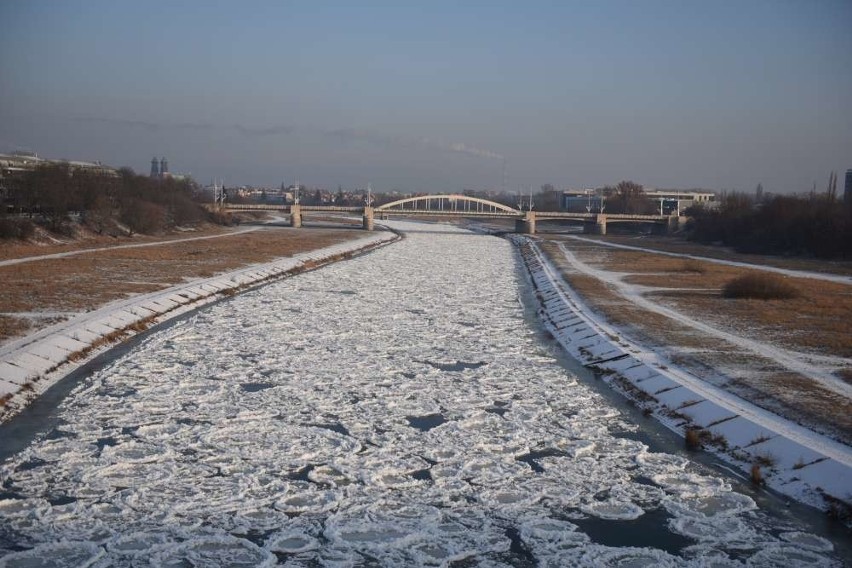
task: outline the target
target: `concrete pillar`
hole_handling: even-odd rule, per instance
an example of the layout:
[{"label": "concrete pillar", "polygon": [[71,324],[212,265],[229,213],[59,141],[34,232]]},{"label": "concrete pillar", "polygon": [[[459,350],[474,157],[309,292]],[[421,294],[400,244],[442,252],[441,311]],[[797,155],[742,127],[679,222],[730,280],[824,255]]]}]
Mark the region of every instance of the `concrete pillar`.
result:
[{"label": "concrete pillar", "polygon": [[536,233],[536,216],[534,211],[528,211],[525,216],[525,220],[527,224],[527,229],[526,234],[531,234],[531,235]]},{"label": "concrete pillar", "polygon": [[290,206],[290,223],[291,227],[296,228],[302,228],[302,221],[301,206],[296,204]]},{"label": "concrete pillar", "polygon": [[596,215],[594,220],[584,222],[584,233],[587,234],[606,235],[606,215],[599,214]]},{"label": "concrete pillar", "polygon": [[374,231],[374,212],[372,207],[365,207],[364,209],[362,223],[362,229],[369,231]]},{"label": "concrete pillar", "polygon": [[516,219],[515,224],[515,232],[525,234],[529,234],[531,235],[536,233],[536,217],[533,211],[527,211],[523,219]]}]

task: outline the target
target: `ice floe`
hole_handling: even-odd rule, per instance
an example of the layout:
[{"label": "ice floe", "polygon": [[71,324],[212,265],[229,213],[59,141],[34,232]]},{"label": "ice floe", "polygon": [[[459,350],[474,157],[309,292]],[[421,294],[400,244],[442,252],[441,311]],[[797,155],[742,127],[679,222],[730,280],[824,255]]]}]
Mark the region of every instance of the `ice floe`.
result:
[{"label": "ice floe", "polygon": [[[733,491],[730,483],[681,456],[658,451],[619,433],[631,430],[624,414],[568,372],[537,340],[519,300],[518,260],[510,242],[449,229],[445,233],[412,231],[404,241],[364,257],[285,280],[206,308],[149,338],[78,385],[57,409],[54,428],[0,465],[0,566],[184,566],[267,566],[448,566],[459,560],[470,566],[681,566],[770,565],[785,554],[818,566],[837,562],[829,542],[798,525],[756,516],[754,500]],[[608,546],[591,527],[641,541],[643,546]]]}]

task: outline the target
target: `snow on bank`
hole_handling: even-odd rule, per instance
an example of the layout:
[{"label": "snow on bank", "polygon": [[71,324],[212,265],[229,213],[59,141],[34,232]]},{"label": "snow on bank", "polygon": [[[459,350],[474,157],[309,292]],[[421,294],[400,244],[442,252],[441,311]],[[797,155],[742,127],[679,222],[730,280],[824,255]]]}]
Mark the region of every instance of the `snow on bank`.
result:
[{"label": "snow on bank", "polygon": [[371,249],[399,238],[395,233],[379,232],[355,240],[226,273],[205,279],[194,279],[189,282],[158,291],[112,302],[99,309],[86,313],[6,344],[0,348],[0,423],[7,420],[84,362],[121,339],[143,330],[151,324],[166,321],[202,305],[248,287],[286,276]]},{"label": "snow on bank", "polygon": [[541,313],[547,328],[570,355],[595,372],[611,385],[648,409],[669,428],[682,434],[696,428],[715,453],[748,473],[756,463],[767,486],[800,501],[825,509],[835,499],[852,505],[852,448],[825,437],[753,405],[728,392],[713,386],[672,365],[658,354],[644,349],[624,339],[618,330],[596,316],[570,289],[533,240],[523,237],[513,237],[520,248],[538,298],[542,306]]}]

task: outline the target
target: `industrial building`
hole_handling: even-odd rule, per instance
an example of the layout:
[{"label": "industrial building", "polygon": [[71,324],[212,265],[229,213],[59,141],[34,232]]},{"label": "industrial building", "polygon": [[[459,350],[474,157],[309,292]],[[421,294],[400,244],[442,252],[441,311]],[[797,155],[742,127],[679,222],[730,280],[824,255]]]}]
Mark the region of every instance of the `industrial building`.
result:
[{"label": "industrial building", "polygon": [[[695,205],[701,205],[707,207],[713,207],[717,205],[715,193],[687,190],[667,190],[645,189],[644,194],[646,198],[658,205],[660,214],[665,215],[681,214],[686,209]],[[573,212],[580,212],[599,213],[606,210],[606,197],[601,187],[596,189],[574,190],[563,191],[561,203],[561,208],[566,211]]]}]

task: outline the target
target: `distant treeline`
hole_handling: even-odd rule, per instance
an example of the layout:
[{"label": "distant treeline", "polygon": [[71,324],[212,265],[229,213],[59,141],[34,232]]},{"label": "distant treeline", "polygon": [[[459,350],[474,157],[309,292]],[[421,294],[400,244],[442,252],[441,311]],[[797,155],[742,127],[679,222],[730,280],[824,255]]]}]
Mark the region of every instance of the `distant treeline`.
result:
[{"label": "distant treeline", "polygon": [[190,225],[209,218],[207,211],[192,198],[197,187],[191,179],[155,179],[136,174],[130,168],[122,168],[117,172],[76,169],[63,164],[43,166],[4,180],[3,207],[0,217],[0,238],[25,238],[33,233],[33,222],[38,222],[53,232],[66,233],[71,226],[69,222],[72,215],[77,216],[82,223],[99,234],[156,233],[178,226]]},{"label": "distant treeline", "polygon": [[770,195],[763,196],[760,191],[755,195],[734,192],[722,195],[718,209],[691,208],[684,213],[691,216],[689,239],[703,243],[720,243],[735,248],[738,252],[790,255],[804,255],[828,259],[852,259],[852,202],[837,199],[834,191],[818,194],[814,192],[805,196]]}]

